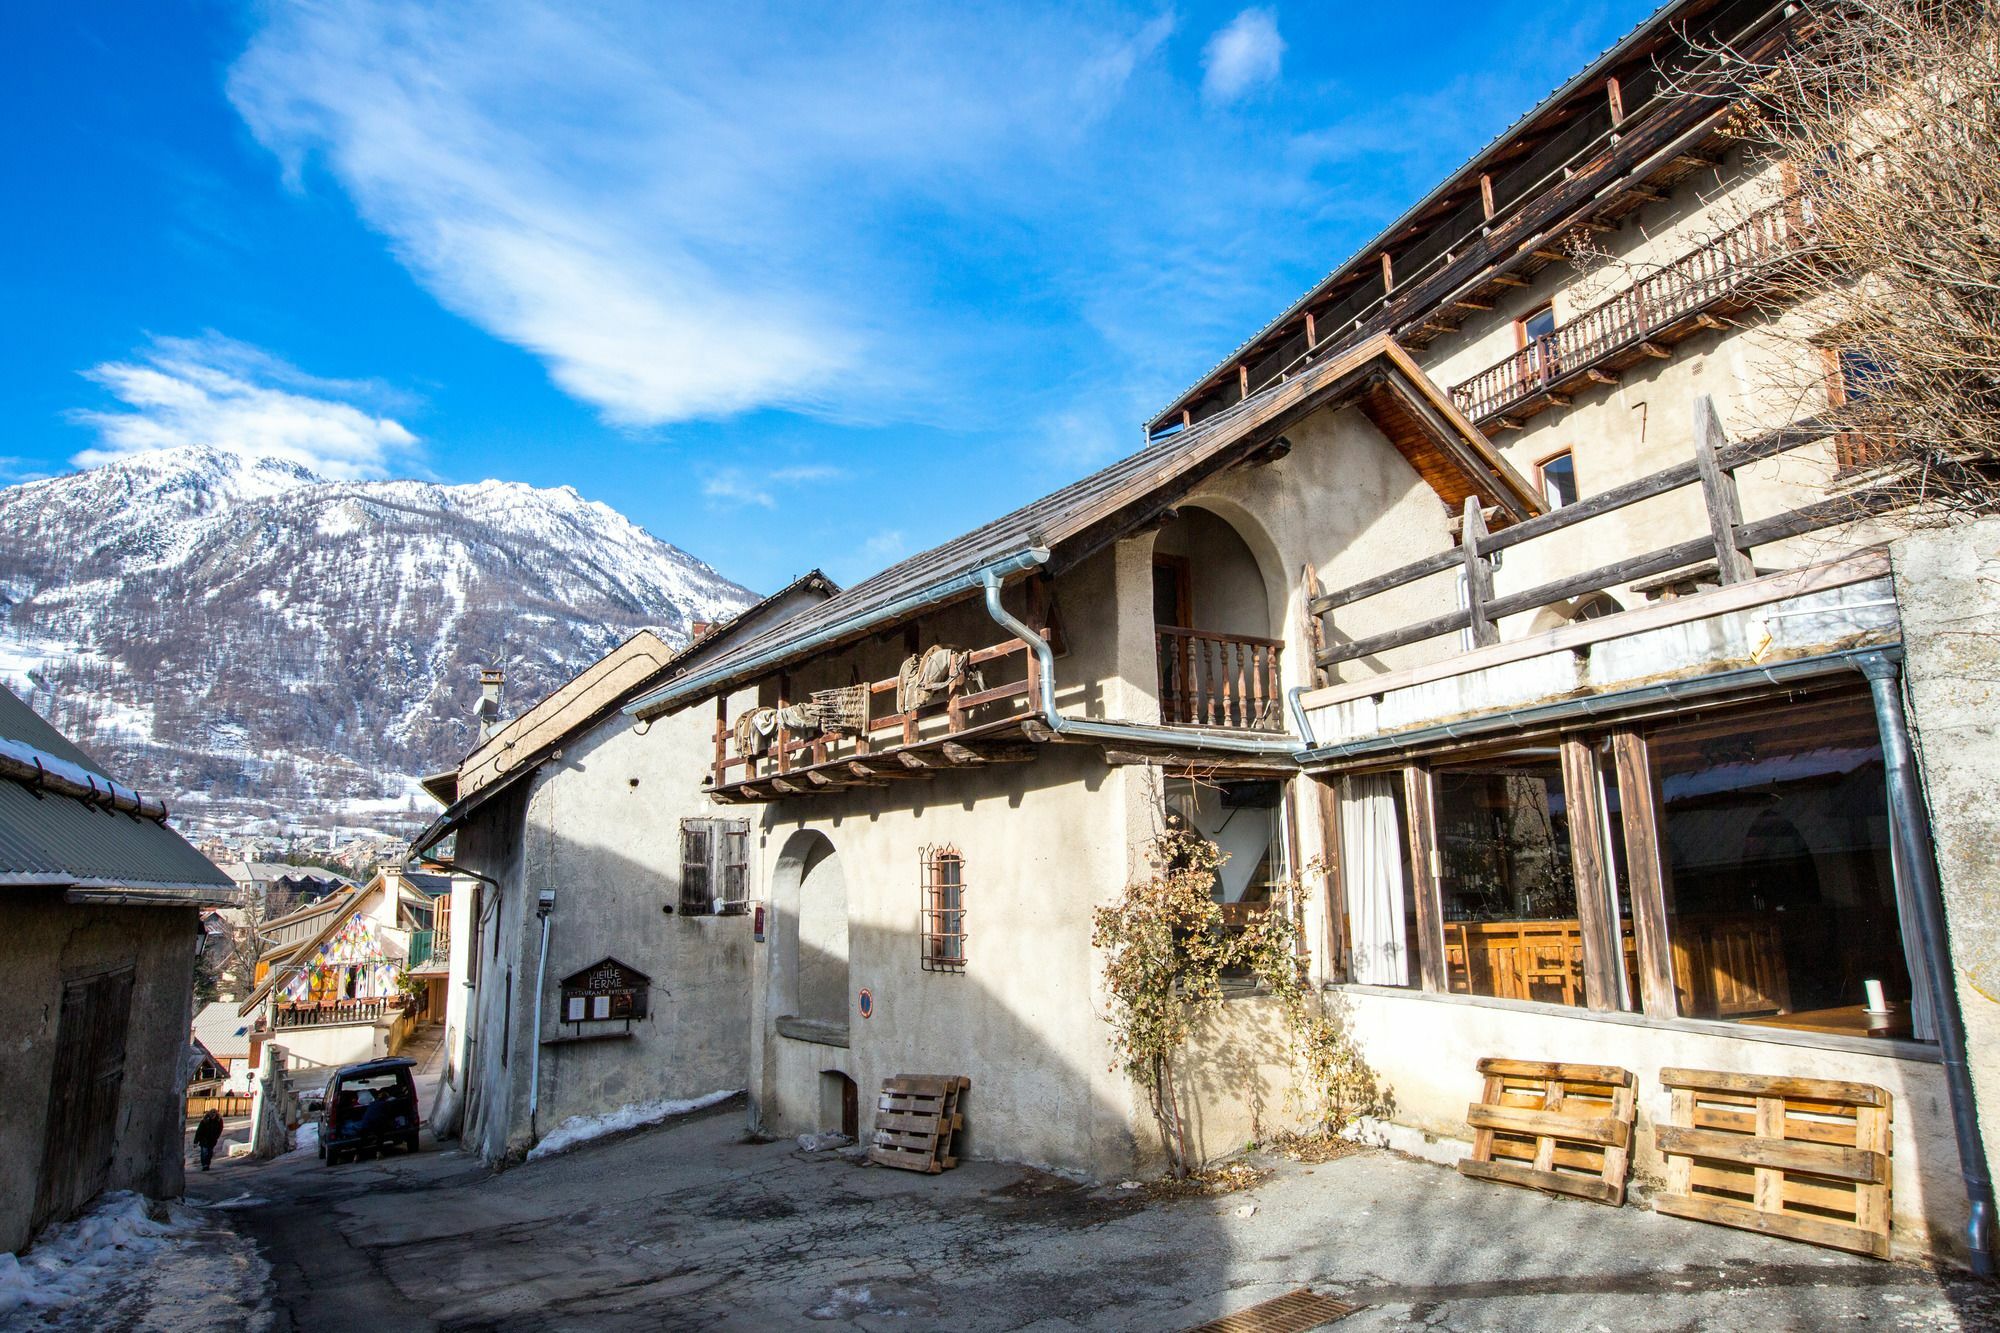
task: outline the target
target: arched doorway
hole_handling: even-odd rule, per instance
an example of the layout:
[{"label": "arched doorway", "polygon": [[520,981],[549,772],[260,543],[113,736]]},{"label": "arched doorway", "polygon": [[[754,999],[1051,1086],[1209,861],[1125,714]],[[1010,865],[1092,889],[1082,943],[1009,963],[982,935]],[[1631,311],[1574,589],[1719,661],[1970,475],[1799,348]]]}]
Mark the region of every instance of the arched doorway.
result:
[{"label": "arched doorway", "polygon": [[849,1003],[847,890],[843,870],[833,844],[818,831],[801,830],[785,843],[774,872],[772,894],[775,930],[771,998],[774,1014],[846,1027]]},{"label": "arched doorway", "polygon": [[1274,731],[1283,729],[1279,615],[1264,569],[1243,536],[1229,520],[1206,509],[1189,506],[1159,530],[1153,544],[1153,585],[1161,719],[1164,724]]}]

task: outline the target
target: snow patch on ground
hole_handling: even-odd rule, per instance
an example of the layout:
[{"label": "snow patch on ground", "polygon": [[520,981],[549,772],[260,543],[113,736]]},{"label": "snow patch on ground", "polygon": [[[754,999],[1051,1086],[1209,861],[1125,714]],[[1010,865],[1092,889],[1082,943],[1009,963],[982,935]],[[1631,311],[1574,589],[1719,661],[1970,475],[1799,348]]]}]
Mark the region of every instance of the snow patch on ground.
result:
[{"label": "snow patch on ground", "polygon": [[320,1122],[315,1121],[303,1121],[294,1132],[294,1145],[284,1156],[297,1156],[316,1153],[319,1145]]},{"label": "snow patch on ground", "polygon": [[566,1151],[588,1141],[655,1124],[670,1118],[715,1105],[737,1095],[739,1090],[721,1090],[690,1099],[650,1101],[630,1104],[604,1114],[573,1116],[565,1119],[529,1151],[526,1160],[532,1161]]},{"label": "snow patch on ground", "polygon": [[270,1328],[269,1269],[250,1242],[186,1205],[151,1203],[129,1190],[106,1194],[78,1219],[50,1229],[22,1256],[0,1253],[0,1323],[8,1328],[99,1331],[110,1328],[151,1333],[175,1333],[188,1329],[259,1333]]}]

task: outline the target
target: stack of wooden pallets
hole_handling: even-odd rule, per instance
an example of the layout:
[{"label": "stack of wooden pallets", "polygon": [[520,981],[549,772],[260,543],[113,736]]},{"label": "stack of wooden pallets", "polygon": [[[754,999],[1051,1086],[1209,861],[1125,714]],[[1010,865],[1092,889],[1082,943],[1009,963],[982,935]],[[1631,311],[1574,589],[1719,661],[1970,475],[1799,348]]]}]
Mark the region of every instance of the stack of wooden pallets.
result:
[{"label": "stack of wooden pallets", "polygon": [[900,1075],[885,1080],[877,1104],[878,1110],[869,1160],[884,1166],[933,1174],[958,1164],[953,1152],[954,1134],[964,1126],[959,1100],[970,1085],[969,1077],[951,1075]]}]

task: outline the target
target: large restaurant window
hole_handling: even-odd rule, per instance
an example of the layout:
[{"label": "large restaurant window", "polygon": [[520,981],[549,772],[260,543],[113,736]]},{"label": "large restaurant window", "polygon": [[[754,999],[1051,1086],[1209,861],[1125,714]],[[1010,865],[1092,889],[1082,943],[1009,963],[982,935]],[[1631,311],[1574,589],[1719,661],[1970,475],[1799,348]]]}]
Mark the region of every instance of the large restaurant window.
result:
[{"label": "large restaurant window", "polygon": [[1677,1004],[1682,1015],[1809,1030],[1932,1039],[1928,1003],[1913,1013],[1911,971],[1899,918],[1883,767],[1875,723],[1865,693],[1842,691],[1777,709],[1735,710],[1654,728],[1648,735],[1651,763],[1662,795],[1661,840],[1666,908]]},{"label": "large restaurant window", "polygon": [[1414,764],[1407,772],[1339,779],[1339,867],[1351,941],[1350,978],[1357,983],[1428,988],[1490,998],[1735,1022],[1823,1033],[1936,1040],[1921,968],[1901,926],[1912,907],[1901,900],[1876,722],[1865,689],[1845,684],[1601,732],[1555,735],[1478,757]]},{"label": "large restaurant window", "polygon": [[1225,929],[1239,930],[1258,914],[1271,909],[1275,891],[1287,876],[1283,785],[1275,781],[1229,781],[1168,778],[1164,791],[1166,811],[1202,837],[1214,843],[1225,857],[1216,874],[1212,893],[1220,908]]},{"label": "large restaurant window", "polygon": [[1460,993],[1578,1005],[1584,1003],[1582,935],[1560,751],[1553,745],[1435,769],[1440,894],[1448,988]]}]

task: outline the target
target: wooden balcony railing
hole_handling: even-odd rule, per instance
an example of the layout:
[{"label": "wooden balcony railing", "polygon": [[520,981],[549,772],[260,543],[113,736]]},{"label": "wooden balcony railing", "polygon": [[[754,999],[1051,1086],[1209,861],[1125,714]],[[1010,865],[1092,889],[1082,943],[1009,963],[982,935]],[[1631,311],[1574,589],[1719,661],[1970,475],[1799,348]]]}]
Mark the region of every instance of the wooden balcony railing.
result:
[{"label": "wooden balcony railing", "polygon": [[[986,723],[1031,713],[1038,684],[1038,661],[1022,642],[1011,640],[965,653],[965,671],[943,691],[908,709],[900,707],[901,676],[894,676],[856,686],[865,700],[852,724],[831,730],[819,727],[796,729],[782,721],[786,711],[781,700],[775,734],[752,754],[743,754],[737,744],[725,697],[718,701],[710,788],[776,780],[782,792],[787,775],[841,761],[861,762],[877,751],[959,736]],[[1019,673],[1018,678],[992,684],[986,682]]]},{"label": "wooden balcony railing", "polygon": [[1284,730],[1280,668],[1281,643],[1273,639],[1221,634],[1161,625],[1156,630],[1161,720],[1163,724],[1277,732]]},{"label": "wooden balcony railing", "polygon": [[277,1005],[274,1027],[278,1029],[370,1021],[394,1017],[406,1006],[402,996],[385,997],[333,1000]]},{"label": "wooden balcony railing", "polygon": [[1792,249],[1796,237],[1787,204],[1769,207],[1532,342],[1501,361],[1451,388],[1459,410],[1480,424],[1516,406],[1569,387],[1621,352],[1633,352],[1667,331],[1695,319],[1726,300],[1743,295],[1747,284],[1768,273],[1774,261]]}]

